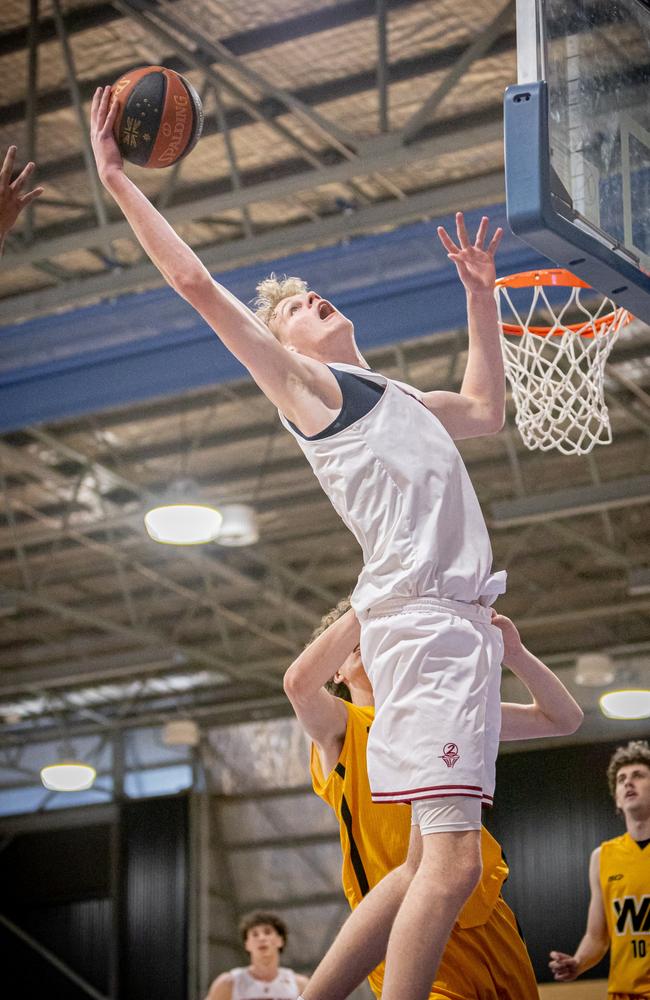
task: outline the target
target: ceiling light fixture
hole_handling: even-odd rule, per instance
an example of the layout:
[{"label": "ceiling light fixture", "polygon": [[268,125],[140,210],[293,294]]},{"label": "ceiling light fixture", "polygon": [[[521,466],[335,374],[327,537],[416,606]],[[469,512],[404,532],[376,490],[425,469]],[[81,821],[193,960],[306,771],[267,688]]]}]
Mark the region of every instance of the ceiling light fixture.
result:
[{"label": "ceiling light fixture", "polygon": [[600,697],[599,702],[602,713],[608,718],[629,720],[646,718],[650,717],[650,689],[628,689],[607,692]]},{"label": "ceiling light fixture", "polygon": [[223,522],[217,540],[220,545],[232,547],[244,546],[253,544],[259,540],[259,529],[256,514],[253,508],[244,504],[227,504],[219,507],[223,517]]},{"label": "ceiling light fixture", "polygon": [[198,486],[193,480],[184,479],[175,481],[166,493],[165,502],[149,510],[144,519],[147,532],[154,541],[164,544],[177,545],[196,545],[205,544],[215,540],[219,535],[223,519],[222,514],[215,508],[209,505],[197,502]]},{"label": "ceiling light fixture", "polygon": [[650,593],[650,568],[644,567],[636,567],[628,570],[628,596],[640,596]]},{"label": "ceiling light fixture", "polygon": [[68,792],[74,792],[89,789],[94,783],[96,776],[96,769],[90,765],[77,761],[63,761],[43,767],[40,772],[41,781],[45,788],[53,791]]},{"label": "ceiling light fixture", "polygon": [[574,680],[577,685],[588,687],[604,687],[612,683],[616,676],[616,669],[612,657],[606,653],[587,653],[578,655],[576,660]]},{"label": "ceiling light fixture", "polygon": [[198,725],[192,719],[178,719],[169,721],[164,725],[162,735],[163,743],[168,746],[177,746],[196,747],[200,741],[200,733]]}]

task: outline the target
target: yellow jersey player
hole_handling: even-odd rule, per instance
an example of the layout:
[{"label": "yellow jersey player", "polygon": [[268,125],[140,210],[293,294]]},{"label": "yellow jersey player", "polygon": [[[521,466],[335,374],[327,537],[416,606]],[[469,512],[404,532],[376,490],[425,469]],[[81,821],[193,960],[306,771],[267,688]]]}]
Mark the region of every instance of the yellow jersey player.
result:
[{"label": "yellow jersey player", "polygon": [[589,871],[591,893],[586,932],[573,956],[553,950],[550,965],[556,980],[563,981],[573,980],[597,963],[610,949],[610,969],[608,981],[608,1000],[647,1000],[650,996],[650,745],[645,741],[632,741],[625,746],[618,748],[611,758],[607,774],[610,791],[616,804],[617,812],[625,818],[626,834],[604,842],[592,853]]},{"label": "yellow jersey player", "polygon": [[[397,876],[406,859],[411,821],[408,805],[372,802],[366,764],[368,734],[374,719],[373,690],[360,658],[358,621],[346,600],[325,619],[313,642],[286,672],[285,688],[298,717],[313,742],[311,766],[314,789],[333,809],[339,821],[343,856],[342,878],[344,891],[351,908],[371,902],[370,888]],[[482,878],[462,909],[449,937],[430,996],[434,1000],[494,1000],[506,996],[511,1000],[536,1000],[538,995],[533,970],[514,915],[501,896],[501,887],[508,873],[499,845],[483,826],[481,830]],[[504,636],[504,661],[520,676],[534,697],[531,705],[502,705],[502,738],[511,739],[573,732],[580,723],[582,712],[555,676],[523,647],[514,624],[501,615],[492,620]],[[383,962],[368,977],[375,996],[381,996],[384,971]],[[453,748],[448,747],[449,760],[453,760]]]}]

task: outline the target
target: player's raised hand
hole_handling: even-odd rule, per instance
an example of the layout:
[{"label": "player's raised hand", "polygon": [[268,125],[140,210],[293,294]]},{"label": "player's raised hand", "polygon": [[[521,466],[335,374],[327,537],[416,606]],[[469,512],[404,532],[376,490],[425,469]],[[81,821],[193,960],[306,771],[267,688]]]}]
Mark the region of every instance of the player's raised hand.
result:
[{"label": "player's raised hand", "polygon": [[437,230],[441,242],[447,251],[449,259],[455,263],[460,278],[467,291],[474,292],[492,291],[496,278],[494,257],[503,234],[503,229],[498,227],[486,248],[485,242],[488,231],[489,221],[485,215],[482,219],[472,244],[467,232],[463,212],[456,212],[457,244],[449,235],[443,226],[439,226]]},{"label": "player's raised hand", "polygon": [[549,966],[554,976],[557,981],[571,981],[577,978],[579,974],[577,960],[572,956],[557,951],[553,951],[549,953],[551,959]]},{"label": "player's raised hand", "polygon": [[109,179],[112,172],[123,170],[122,157],[113,134],[113,126],[118,110],[117,101],[111,102],[111,86],[106,86],[95,91],[91,107],[91,142],[100,178],[104,182]]},{"label": "player's raised hand", "polygon": [[3,251],[6,236],[14,225],[21,211],[31,202],[40,196],[44,189],[40,186],[23,194],[23,188],[35,169],[35,165],[32,161],[26,165],[16,179],[12,182],[11,178],[13,173],[17,148],[13,145],[7,150],[0,172],[0,256]]}]

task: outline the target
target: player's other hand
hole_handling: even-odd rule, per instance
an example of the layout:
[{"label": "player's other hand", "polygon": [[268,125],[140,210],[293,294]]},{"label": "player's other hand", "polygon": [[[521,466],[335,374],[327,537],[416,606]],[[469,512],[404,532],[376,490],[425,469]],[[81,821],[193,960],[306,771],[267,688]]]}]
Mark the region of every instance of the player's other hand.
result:
[{"label": "player's other hand", "polygon": [[518,630],[512,621],[507,616],[499,614],[496,611],[492,610],[491,624],[499,628],[502,634],[504,645],[504,663],[508,664],[508,661],[513,659],[521,650],[523,645]]},{"label": "player's other hand", "polygon": [[496,278],[494,259],[495,254],[503,235],[502,227],[497,229],[486,248],[485,241],[488,233],[489,221],[485,215],[482,219],[472,244],[466,228],[463,213],[459,211],[456,215],[457,244],[449,235],[443,226],[439,226],[437,230],[440,240],[447,252],[449,259],[455,263],[460,279],[468,292],[476,293],[485,292],[492,292]]},{"label": "player's other hand", "polygon": [[14,225],[21,211],[31,202],[40,196],[44,189],[40,186],[23,194],[23,188],[35,169],[35,163],[29,162],[15,180],[11,180],[13,174],[17,148],[13,145],[7,149],[0,172],[0,253],[2,253],[5,237]]},{"label": "player's other hand", "polygon": [[578,963],[574,957],[557,951],[552,951],[550,954],[551,961],[549,963],[549,967],[553,973],[555,980],[560,981],[571,981],[577,978],[579,974]]},{"label": "player's other hand", "polygon": [[100,178],[104,184],[109,180],[112,173],[121,172],[123,168],[122,158],[113,134],[113,127],[118,111],[118,105],[116,101],[110,102],[111,86],[106,86],[95,91],[91,107],[91,142]]}]

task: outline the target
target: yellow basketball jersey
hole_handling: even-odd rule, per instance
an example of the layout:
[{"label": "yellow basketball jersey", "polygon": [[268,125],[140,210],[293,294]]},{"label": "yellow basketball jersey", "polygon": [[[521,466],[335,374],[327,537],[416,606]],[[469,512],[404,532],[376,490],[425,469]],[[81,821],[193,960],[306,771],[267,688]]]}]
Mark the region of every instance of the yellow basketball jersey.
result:
[{"label": "yellow basketball jersey", "polygon": [[[474,994],[489,999],[507,995],[512,1000],[532,1000],[538,996],[532,967],[513,914],[499,894],[508,871],[499,845],[483,827],[481,837],[483,868],[481,881],[463,908],[453,929],[431,993],[431,1000],[462,1000]],[[369,729],[374,717],[374,708],[355,706],[345,702],[349,720],[343,746],[337,765],[328,777],[323,775],[318,752],[312,745],[311,770],[314,791],[332,807],[339,821],[343,859],[342,878],[344,892],[351,908],[355,908],[367,892],[388,873],[404,861],[407,853],[411,822],[410,806],[372,802],[366,767],[366,749]],[[368,977],[376,996],[382,995],[383,963]]]},{"label": "yellow basketball jersey", "polygon": [[627,834],[602,843],[600,850],[600,881],[610,940],[610,968],[608,988],[610,994],[619,993],[650,997],[650,844],[643,849]]}]

